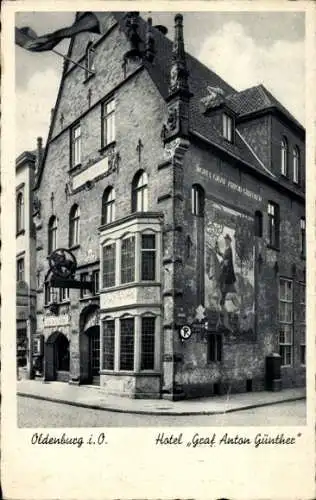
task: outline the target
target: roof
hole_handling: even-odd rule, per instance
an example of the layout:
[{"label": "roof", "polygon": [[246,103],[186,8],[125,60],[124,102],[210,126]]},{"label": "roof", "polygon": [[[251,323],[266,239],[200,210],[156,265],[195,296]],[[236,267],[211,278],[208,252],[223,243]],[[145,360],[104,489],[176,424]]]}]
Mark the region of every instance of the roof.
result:
[{"label": "roof", "polygon": [[[238,94],[235,89],[213,71],[195,58],[186,52],[186,58],[187,68],[189,72],[189,87],[193,95],[190,101],[190,112],[189,116],[190,122],[190,131],[206,138],[226,152],[234,155],[234,157],[253,166],[253,168],[266,175],[267,171],[262,166],[243,140],[237,134],[234,143],[228,142],[214,126],[210,117],[201,112],[201,99],[205,97],[208,93],[207,87],[218,87],[223,90],[226,96],[232,96]],[[146,61],[144,63],[147,69],[164,100],[168,97],[168,92],[170,68],[172,59],[172,52],[173,42],[158,30],[154,28],[152,29],[155,42],[155,57],[153,63]],[[140,17],[139,26],[139,33],[142,40],[145,40],[147,22]],[[124,14],[120,13],[115,13],[117,19],[120,23],[123,30],[125,30],[123,20]]]},{"label": "roof", "polygon": [[239,92],[235,92],[226,98],[231,104],[236,113],[241,117],[242,117],[265,110],[271,110],[271,108],[275,108],[284,115],[296,125],[303,130],[303,127],[287,109],[278,101],[264,85],[262,84],[249,88]]}]

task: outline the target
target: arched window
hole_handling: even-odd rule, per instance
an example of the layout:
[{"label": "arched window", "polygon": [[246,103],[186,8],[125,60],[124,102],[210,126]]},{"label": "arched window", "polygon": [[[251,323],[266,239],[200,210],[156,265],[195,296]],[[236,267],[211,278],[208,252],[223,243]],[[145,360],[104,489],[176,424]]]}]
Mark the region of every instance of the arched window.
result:
[{"label": "arched window", "polygon": [[281,143],[281,174],[284,176],[288,176],[288,145],[287,141],[285,137],[283,137]]},{"label": "arched window", "polygon": [[115,219],[115,191],[113,187],[108,187],[104,192],[102,199],[102,212],[101,223],[103,224],[107,224],[114,221]]},{"label": "arched window", "polygon": [[49,219],[48,230],[48,254],[51,254],[57,247],[57,219],[54,215]]},{"label": "arched window", "polygon": [[296,145],[293,150],[293,182],[297,184],[299,184],[300,180],[300,152],[298,147]]},{"label": "arched window", "polygon": [[263,219],[262,212],[260,211],[256,211],[255,214],[255,236],[260,237],[262,237],[263,231]]},{"label": "arched window", "polygon": [[192,187],[191,194],[191,210],[193,215],[198,216],[204,216],[205,195],[204,190],[200,185],[196,184],[195,183]]},{"label": "arched window", "polygon": [[80,238],[80,209],[78,205],[73,205],[73,206],[70,211],[69,218],[69,247],[72,247],[79,244]]},{"label": "arched window", "polygon": [[145,171],[139,171],[134,177],[132,184],[132,212],[144,212],[148,211],[148,177]]},{"label": "arched window", "polygon": [[88,78],[92,73],[90,72],[95,70],[94,60],[95,50],[94,50],[92,42],[89,42],[86,49],[85,60],[86,65],[85,78]]},{"label": "arched window", "polygon": [[18,233],[24,229],[24,197],[22,192],[19,192],[17,196],[16,207],[17,227],[17,233]]}]

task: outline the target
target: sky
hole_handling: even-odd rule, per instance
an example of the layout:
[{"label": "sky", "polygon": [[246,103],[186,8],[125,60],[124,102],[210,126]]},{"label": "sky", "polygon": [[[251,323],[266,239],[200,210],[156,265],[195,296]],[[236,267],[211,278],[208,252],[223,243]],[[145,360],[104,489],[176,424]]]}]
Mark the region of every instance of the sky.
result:
[{"label": "sky", "polygon": [[[184,12],[184,38],[186,50],[203,62],[238,91],[258,84],[263,83],[282,104],[305,126],[305,81],[304,52],[305,14],[298,12]],[[51,111],[55,104],[61,76],[63,59],[51,52],[33,53],[16,46],[15,54],[16,58],[15,74],[16,80],[16,154],[36,148],[36,137],[42,136],[45,143],[47,137]],[[16,27],[29,26],[40,35],[69,25],[74,21],[75,12],[24,12],[16,14]],[[168,27],[168,36],[173,39],[174,12],[143,12],[142,17],[153,17],[153,25],[162,24]],[[64,40],[55,48],[61,52],[67,54],[68,41]]]}]

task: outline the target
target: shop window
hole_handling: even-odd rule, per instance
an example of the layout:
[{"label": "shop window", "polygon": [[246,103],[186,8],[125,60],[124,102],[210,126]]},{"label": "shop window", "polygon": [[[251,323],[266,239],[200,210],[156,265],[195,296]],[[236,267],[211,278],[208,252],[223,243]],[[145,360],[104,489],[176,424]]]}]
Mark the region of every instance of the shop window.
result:
[{"label": "shop window", "polygon": [[121,243],[121,284],[128,283],[135,281],[135,236],[129,236],[131,237],[124,238]]},{"label": "shop window", "polygon": [[299,299],[300,303],[299,312],[299,324],[300,344],[300,362],[302,365],[306,365],[306,287],[305,283],[299,283]]},{"label": "shop window", "polygon": [[147,234],[141,235],[141,280],[145,281],[148,280],[155,280],[156,260],[156,239],[155,235]]},{"label": "shop window", "polygon": [[101,111],[101,146],[102,148],[110,144],[115,141],[115,99],[110,99],[112,100],[107,101],[102,104]]},{"label": "shop window", "polygon": [[48,255],[50,255],[57,247],[57,219],[54,215],[49,219],[48,230]]},{"label": "shop window", "polygon": [[79,205],[75,205],[71,208],[69,216],[69,247],[79,245],[80,239],[80,210],[78,206]]},{"label": "shop window", "polygon": [[108,187],[104,192],[102,199],[102,217],[101,224],[107,224],[114,221],[115,219],[115,191],[113,187]]},{"label": "shop window", "polygon": [[139,171],[134,177],[132,184],[132,212],[148,212],[148,177],[145,171]]},{"label": "shop window", "polygon": [[120,370],[124,370],[133,371],[134,367],[134,318],[125,318],[120,320]]},{"label": "shop window", "polygon": [[198,216],[204,216],[205,194],[204,190],[200,185],[196,184],[195,183],[192,187],[191,194],[191,210],[193,215]]},{"label": "shop window", "polygon": [[293,281],[285,278],[280,278],[279,289],[279,346],[282,366],[289,366],[292,364],[293,350]]},{"label": "shop window", "polygon": [[116,247],[115,243],[114,243],[103,246],[103,288],[110,287],[115,285],[115,273],[116,257],[115,255]]},{"label": "shop window", "polygon": [[209,334],[208,336],[207,351],[207,358],[208,362],[221,362],[222,360],[222,335],[218,334]]},{"label": "shop window", "polygon": [[284,136],[281,141],[281,174],[284,176],[288,176],[288,143],[286,138]]},{"label": "shop window", "polygon": [[233,142],[234,125],[233,118],[227,114],[225,113],[224,112],[222,117],[223,133],[223,137],[230,142]]},{"label": "shop window", "polygon": [[255,236],[258,237],[262,237],[263,233],[263,219],[262,212],[260,211],[256,211],[255,214]]},{"label": "shop window", "polygon": [[17,233],[18,233],[24,230],[24,223],[25,225],[24,216],[24,196],[22,192],[19,192],[17,196],[16,203],[16,229]]},{"label": "shop window", "polygon": [[268,237],[269,245],[274,248],[279,249],[279,242],[280,222],[280,218],[279,205],[270,201],[268,204]]},{"label": "shop window", "polygon": [[154,370],[155,346],[155,317],[143,317],[141,320],[141,370]]},{"label": "shop window", "polygon": [[70,131],[71,137],[70,136],[71,144],[71,167],[73,167],[77,166],[81,164],[81,127],[80,123],[72,127]]},{"label": "shop window", "polygon": [[300,151],[298,147],[296,145],[293,150],[293,182],[297,184],[301,183],[300,182]]},{"label": "shop window", "polygon": [[302,257],[305,257],[306,251],[306,222],[304,217],[303,216],[300,220],[300,253]]},{"label": "shop window", "polygon": [[102,322],[103,328],[103,369],[108,370],[114,370],[115,350],[115,324],[114,320],[105,320]]},{"label": "shop window", "polygon": [[17,282],[21,281],[25,281],[25,264],[24,257],[17,259],[17,268],[16,266],[17,274],[17,278],[16,276]]}]

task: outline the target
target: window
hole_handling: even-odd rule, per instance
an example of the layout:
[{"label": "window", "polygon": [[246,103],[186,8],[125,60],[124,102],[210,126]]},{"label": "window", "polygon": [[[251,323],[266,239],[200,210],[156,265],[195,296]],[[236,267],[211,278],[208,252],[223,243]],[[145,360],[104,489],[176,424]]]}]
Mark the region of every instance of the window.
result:
[{"label": "window", "polygon": [[132,184],[132,212],[144,212],[148,211],[148,177],[145,171],[139,171],[134,177]]},{"label": "window", "polygon": [[293,282],[287,279],[281,278],[279,285],[279,346],[282,366],[287,366],[292,364],[293,335]]},{"label": "window", "polygon": [[132,282],[135,280],[135,237],[131,236],[122,240],[121,247],[121,284]]},{"label": "window", "polygon": [[101,224],[107,224],[114,221],[115,219],[115,191],[113,187],[108,187],[104,192],[102,199],[102,213]]},{"label": "window", "polygon": [[279,210],[279,206],[273,202],[269,202],[268,205],[268,231],[269,245],[275,248],[279,248],[279,227],[280,223]]},{"label": "window", "polygon": [[142,243],[141,250],[141,280],[155,280],[156,256],[156,246],[155,235],[142,235],[141,239]]},{"label": "window", "polygon": [[24,196],[22,192],[19,192],[17,196],[16,203],[16,221],[17,225],[16,229],[17,233],[18,233],[24,229]]},{"label": "window", "polygon": [[115,255],[116,247],[114,243],[103,246],[103,288],[111,287],[115,285]]},{"label": "window", "polygon": [[143,317],[141,320],[141,370],[154,370],[155,346],[155,317]]},{"label": "window", "polygon": [[92,42],[89,42],[89,43],[86,50],[86,67],[85,76],[86,80],[92,73],[90,72],[95,70],[94,61],[94,59],[95,51],[92,45]]},{"label": "window", "polygon": [[92,278],[94,285],[94,293],[95,295],[99,293],[99,270],[94,270],[92,274]]},{"label": "window", "polygon": [[102,322],[103,328],[103,369],[108,370],[114,370],[114,363],[115,355],[114,357],[115,341],[115,324],[114,320],[105,320]]},{"label": "window", "polygon": [[60,288],[59,291],[60,302],[70,301],[69,300],[69,288]]},{"label": "window", "polygon": [[52,216],[49,221],[48,230],[48,254],[50,255],[57,247],[57,218],[54,216]]},{"label": "window", "polygon": [[71,247],[79,244],[80,236],[80,210],[78,206],[74,205],[71,209],[69,217],[69,247]]},{"label": "window", "polygon": [[221,362],[222,360],[222,336],[219,334],[209,334],[208,336],[207,351],[207,358],[208,362]]},{"label": "window", "polygon": [[58,301],[58,289],[51,287],[46,283],[45,286],[45,295],[44,299],[45,301],[45,305],[47,305],[53,303],[57,303]]},{"label": "window", "polygon": [[191,195],[191,202],[192,214],[196,216],[204,216],[204,208],[205,198],[204,189],[199,185],[196,184],[192,186]]},{"label": "window", "polygon": [[132,371],[134,368],[134,318],[125,318],[120,320],[120,370],[127,370]]},{"label": "window", "polygon": [[299,324],[300,344],[300,363],[305,366],[306,362],[306,287],[304,283],[300,283],[299,286],[300,305],[299,314]]},{"label": "window", "polygon": [[293,150],[293,182],[297,184],[299,184],[300,180],[300,152],[298,147],[296,145]]},{"label": "window", "polygon": [[[89,273],[87,272],[83,272],[85,273],[81,273],[80,277],[80,281],[85,282],[89,280]],[[88,295],[89,294],[89,290],[85,289],[80,289],[80,298],[82,298]]]},{"label": "window", "polygon": [[281,143],[281,174],[284,176],[288,176],[288,145],[287,141],[285,137],[283,137]]},{"label": "window", "polygon": [[304,217],[303,216],[300,220],[300,253],[302,257],[305,257],[306,247],[306,222]]},{"label": "window", "polygon": [[115,141],[115,100],[113,99],[104,103],[103,104],[101,110],[101,119],[102,123],[101,130],[101,147],[104,147],[111,143]]},{"label": "window", "polygon": [[71,129],[71,167],[75,167],[81,163],[81,126],[82,125],[78,124]]},{"label": "window", "polygon": [[26,280],[25,279],[25,265],[24,258],[19,258],[17,261],[17,282]]},{"label": "window", "polygon": [[223,115],[223,137],[229,141],[229,142],[233,142],[233,118],[225,113]]},{"label": "window", "polygon": [[262,237],[263,233],[263,217],[261,211],[256,211],[255,214],[255,236],[258,237]]}]

